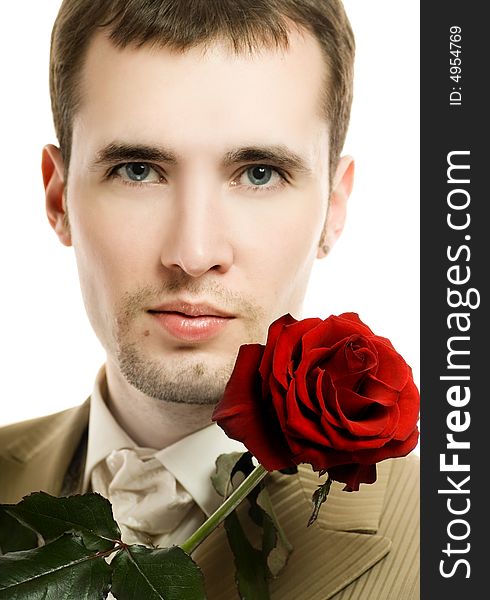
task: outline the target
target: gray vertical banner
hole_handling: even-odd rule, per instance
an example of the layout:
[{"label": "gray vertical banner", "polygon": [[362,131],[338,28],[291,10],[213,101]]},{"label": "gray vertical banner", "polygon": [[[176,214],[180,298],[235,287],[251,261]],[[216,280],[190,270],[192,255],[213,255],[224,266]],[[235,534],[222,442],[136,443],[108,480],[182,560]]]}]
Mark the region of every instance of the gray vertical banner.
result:
[{"label": "gray vertical banner", "polygon": [[488,22],[484,14],[485,3],[446,1],[421,3],[421,307],[421,453],[422,485],[421,600],[475,598],[486,598],[489,594],[487,585],[489,524],[487,483],[490,433],[489,429],[488,352],[488,271],[490,233],[488,225],[488,165],[489,125],[487,93],[488,84]]}]

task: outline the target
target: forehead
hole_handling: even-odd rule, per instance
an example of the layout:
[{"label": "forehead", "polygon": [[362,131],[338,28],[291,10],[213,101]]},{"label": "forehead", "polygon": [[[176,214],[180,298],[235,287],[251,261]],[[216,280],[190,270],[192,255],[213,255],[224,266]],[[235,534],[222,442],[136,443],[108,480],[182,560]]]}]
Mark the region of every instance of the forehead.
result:
[{"label": "forehead", "polygon": [[162,141],[184,152],[203,148],[210,152],[216,147],[260,143],[265,140],[269,143],[307,144],[320,136],[325,140],[327,127],[322,101],[326,75],[326,67],[318,42],[309,33],[291,30],[288,49],[260,49],[252,53],[233,53],[227,44],[217,42],[206,48],[198,47],[181,52],[155,46],[116,48],[103,32],[96,34],[89,47],[80,80],[81,104],[74,120],[74,146],[81,136],[86,147],[106,144],[116,139],[153,143]]}]

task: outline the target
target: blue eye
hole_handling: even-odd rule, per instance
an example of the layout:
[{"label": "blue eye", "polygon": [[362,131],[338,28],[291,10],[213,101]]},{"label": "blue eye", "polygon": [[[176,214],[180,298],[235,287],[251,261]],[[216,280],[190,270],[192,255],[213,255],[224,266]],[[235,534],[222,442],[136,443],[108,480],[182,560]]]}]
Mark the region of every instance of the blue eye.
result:
[{"label": "blue eye", "polygon": [[113,177],[117,177],[125,183],[128,184],[146,184],[161,183],[163,178],[161,174],[151,164],[143,162],[129,162],[116,166],[111,173]]},{"label": "blue eye", "polygon": [[235,180],[230,183],[243,191],[266,192],[273,192],[278,190],[287,183],[287,178],[276,168],[271,166],[260,164],[256,164],[244,168]]},{"label": "blue eye", "polygon": [[250,182],[255,186],[261,186],[267,184],[271,180],[273,173],[273,168],[261,165],[254,166],[250,167],[245,171]]},{"label": "blue eye", "polygon": [[144,163],[129,163],[124,166],[124,170],[127,177],[133,181],[142,181],[146,180],[150,172],[150,168],[148,164]]}]

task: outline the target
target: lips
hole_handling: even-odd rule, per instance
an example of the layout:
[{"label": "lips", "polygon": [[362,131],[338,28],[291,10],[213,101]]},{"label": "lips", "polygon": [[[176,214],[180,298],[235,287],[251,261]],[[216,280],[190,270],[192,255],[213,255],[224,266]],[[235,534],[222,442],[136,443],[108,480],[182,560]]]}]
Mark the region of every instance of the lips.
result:
[{"label": "lips", "polygon": [[235,317],[227,312],[208,304],[202,303],[196,304],[180,301],[169,303],[148,310],[149,313],[165,331],[173,337],[183,341],[192,342],[204,342],[218,335],[227,325]]}]

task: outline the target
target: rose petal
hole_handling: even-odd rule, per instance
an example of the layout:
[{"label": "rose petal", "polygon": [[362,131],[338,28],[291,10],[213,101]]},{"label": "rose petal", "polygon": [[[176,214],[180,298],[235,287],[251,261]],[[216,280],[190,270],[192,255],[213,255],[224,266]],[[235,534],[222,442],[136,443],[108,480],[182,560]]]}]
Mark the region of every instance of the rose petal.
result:
[{"label": "rose petal", "polygon": [[[294,454],[293,460],[298,464],[306,463],[311,465],[314,471],[320,472],[331,466],[331,461],[335,462],[335,458],[337,455],[336,451],[330,448],[311,446],[306,447],[304,446],[300,446],[298,452]],[[348,462],[344,458],[344,462]]]},{"label": "rose petal", "polygon": [[285,468],[294,465],[292,458],[281,429],[276,419],[270,409],[270,401],[262,398],[258,366],[262,357],[263,347],[257,344],[241,346],[233,374],[229,381],[222,399],[217,405],[211,418],[224,430],[228,437],[242,442],[247,448],[267,470],[275,470]]},{"label": "rose petal", "polygon": [[275,413],[283,431],[285,431],[287,424],[286,395],[287,393],[274,378],[271,374],[269,381],[269,392],[272,402],[273,409]]},{"label": "rose petal", "polygon": [[260,372],[264,380],[268,379],[269,375],[272,371],[272,363],[273,355],[278,336],[284,327],[297,322],[290,314],[286,314],[272,323],[269,328],[268,333],[267,340],[262,360],[260,366]]},{"label": "rose petal", "polygon": [[345,348],[346,365],[349,372],[355,373],[364,372],[372,369],[376,367],[378,363],[378,353],[375,345],[367,337],[355,334],[350,337],[346,343]]},{"label": "rose petal", "polygon": [[317,382],[317,376],[313,377],[311,375],[314,370],[322,363],[326,362],[331,354],[335,352],[335,347],[328,349],[313,349],[307,357],[303,357],[295,372],[294,377],[296,384],[296,391],[298,398],[302,401],[304,405],[309,407],[313,410],[316,410],[318,406],[318,399],[316,395],[318,389]]},{"label": "rose petal", "polygon": [[329,439],[331,448],[338,452],[347,452],[352,453],[366,449],[371,450],[377,449],[383,447],[391,438],[384,438],[371,436],[355,437],[344,429],[340,429],[330,425],[326,422],[322,421],[323,428],[325,432],[325,436]]},{"label": "rose petal", "polygon": [[284,431],[289,444],[292,449],[291,443],[296,437],[304,446],[305,440],[308,440],[308,444],[325,444],[325,434],[320,426],[320,422],[312,414],[308,414],[309,409],[303,408],[303,411],[298,404],[295,392],[295,383],[293,379],[286,398],[287,412],[287,419]]},{"label": "rose petal", "polygon": [[399,391],[405,386],[409,375],[409,367],[399,353],[379,339],[373,338],[373,342],[377,347],[379,358],[378,370],[376,374],[377,379],[381,380],[388,385]]},{"label": "rose petal", "polygon": [[339,416],[339,425],[344,424],[344,419],[359,421],[363,420],[365,418],[369,418],[368,413],[371,409],[373,405],[376,405],[375,401],[348,388],[335,385],[336,393],[333,399],[334,404],[333,408],[333,412]]},{"label": "rose petal", "polygon": [[380,342],[381,342],[390,348],[394,350],[395,350],[394,346],[393,345],[389,339],[381,336],[376,335],[375,338],[377,340]]},{"label": "rose petal", "polygon": [[399,421],[395,436],[399,440],[404,440],[408,438],[416,427],[418,419],[419,413],[420,394],[411,376],[410,377],[405,388],[401,391],[398,406],[400,413]]},{"label": "rose petal", "polygon": [[[328,434],[330,424],[340,429],[341,423],[337,410],[337,402],[336,398],[337,392],[336,388],[331,379],[329,374],[325,371],[320,370],[317,380],[317,395],[321,408],[321,421],[325,432]],[[324,426],[326,422],[328,425]]]},{"label": "rose petal", "polygon": [[336,316],[331,316],[335,319],[347,322],[360,333],[367,336],[375,336],[374,332],[369,328],[369,326],[362,321],[357,313],[351,312],[346,312]]},{"label": "rose petal", "polygon": [[377,470],[375,464],[367,465],[352,463],[351,464],[339,465],[328,469],[328,473],[331,479],[347,484],[343,491],[358,491],[361,483],[371,484],[375,482],[377,478]]},{"label": "rose petal", "polygon": [[388,407],[393,406],[398,403],[400,396],[400,391],[390,386],[371,374],[368,374],[363,381],[357,392],[363,396],[374,399],[375,403]]},{"label": "rose petal", "polygon": [[293,323],[282,328],[278,335],[272,359],[272,371],[277,381],[287,390],[289,382],[285,366],[289,365],[290,359],[294,362],[297,357],[298,362],[301,357],[301,342],[303,337],[306,332],[315,327],[321,320],[317,318],[311,318]]},{"label": "rose petal", "polygon": [[330,316],[314,329],[306,334],[303,341],[304,353],[308,352],[314,348],[323,347],[327,348],[349,337],[354,334],[358,334],[370,337],[374,334],[358,317],[355,313],[345,313],[338,316]]},{"label": "rose petal", "polygon": [[342,345],[345,339],[351,335],[352,330],[345,328],[344,324],[333,321],[330,318],[321,322],[314,328],[305,334],[303,341],[303,357],[307,356],[314,349],[323,348],[328,349],[334,345]]},{"label": "rose petal", "polygon": [[[360,396],[351,390],[347,389],[340,389],[337,394],[338,412],[343,426],[352,436],[361,437],[374,437],[385,438],[392,437],[399,423],[399,409],[396,404],[388,408]],[[348,411],[353,407],[363,406],[362,410],[353,411],[350,417]]]},{"label": "rose petal", "polygon": [[416,429],[404,440],[400,441],[393,439],[377,450],[367,450],[359,452],[353,455],[357,461],[366,464],[377,462],[391,458],[396,458],[405,456],[411,452],[416,446],[418,441],[419,435],[418,429]]},{"label": "rose petal", "polygon": [[[340,383],[355,390],[366,375],[371,371],[377,372],[377,355],[375,347],[364,338],[357,336],[351,336],[335,346],[336,351],[331,353],[327,360],[320,362],[320,367],[328,371],[333,381],[336,385]],[[353,354],[351,346],[353,341],[359,342],[362,341],[365,345],[366,351],[370,351],[369,356],[366,361],[360,363],[356,361],[359,368],[356,370],[351,359]]]}]

